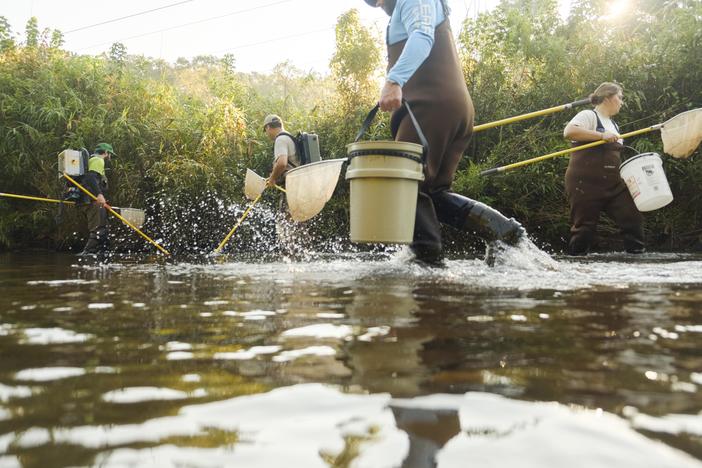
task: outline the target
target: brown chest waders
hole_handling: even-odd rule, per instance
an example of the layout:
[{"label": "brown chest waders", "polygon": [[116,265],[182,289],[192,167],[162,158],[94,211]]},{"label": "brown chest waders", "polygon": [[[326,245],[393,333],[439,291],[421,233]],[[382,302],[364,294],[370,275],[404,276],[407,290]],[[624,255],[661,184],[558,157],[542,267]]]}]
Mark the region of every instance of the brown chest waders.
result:
[{"label": "brown chest waders", "polygon": [[618,143],[608,143],[601,146],[573,152],[565,176],[565,187],[570,206],[572,227],[568,250],[570,255],[583,255],[588,253],[594,241],[600,213],[604,212],[612,218],[618,226],[623,236],[625,250],[633,253],[642,252],[644,248],[643,215],[639,211],[619,173],[620,153],[623,146]]},{"label": "brown chest waders", "polygon": [[[435,29],[434,45],[428,57],[403,87],[403,97],[409,101],[428,142],[424,182],[420,185],[413,241],[410,247],[419,259],[431,262],[441,259],[441,235],[439,222],[464,230],[473,231],[487,241],[501,240],[514,244],[525,232],[517,221],[507,218],[497,211],[484,204],[449,191],[458,165],[471,137],[474,120],[474,107],[466,86],[447,19]],[[403,107],[391,116],[391,129],[394,140],[420,143],[417,134]],[[402,54],[406,40],[388,46],[388,70],[392,67]]]}]

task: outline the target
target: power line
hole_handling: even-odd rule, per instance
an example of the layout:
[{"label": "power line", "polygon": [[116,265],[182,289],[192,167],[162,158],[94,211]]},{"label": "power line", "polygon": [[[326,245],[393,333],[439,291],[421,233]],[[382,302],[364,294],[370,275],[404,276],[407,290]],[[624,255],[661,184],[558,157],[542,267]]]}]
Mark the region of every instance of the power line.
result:
[{"label": "power line", "polygon": [[79,51],[86,50],[100,46],[142,37],[164,32],[189,26],[219,19],[265,8],[276,5],[293,1],[294,0],[281,0],[276,2],[267,4],[242,10],[239,10],[221,15],[207,18],[170,27],[152,31],[132,36],[121,38],[114,40],[84,47],[76,50]]},{"label": "power line", "polygon": [[279,41],[287,39],[295,38],[327,31],[335,29],[335,26],[320,29],[308,31],[291,35],[279,37],[257,42],[245,44],[224,49],[219,50],[213,53],[215,54],[223,52],[240,49],[270,43]]},{"label": "power line", "polygon": [[174,7],[182,4],[191,2],[194,0],[186,0],[179,2],[153,9],[144,11],[121,17],[86,26],[78,28],[64,32],[64,35],[83,30],[88,29],[99,26],[116,22],[126,19],[146,14],[165,9]]}]

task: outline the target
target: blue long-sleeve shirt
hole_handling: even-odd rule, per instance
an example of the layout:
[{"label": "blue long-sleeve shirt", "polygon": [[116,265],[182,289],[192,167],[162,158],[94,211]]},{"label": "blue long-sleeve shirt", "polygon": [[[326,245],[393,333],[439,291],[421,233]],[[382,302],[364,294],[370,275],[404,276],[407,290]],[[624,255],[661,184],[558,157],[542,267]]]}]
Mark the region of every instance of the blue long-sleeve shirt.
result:
[{"label": "blue long-sleeve shirt", "polygon": [[396,63],[388,73],[387,79],[402,86],[408,81],[428,56],[434,43],[434,30],[445,18],[443,7],[440,0],[397,0],[396,6],[389,21],[387,41],[391,45],[401,41],[407,39],[403,52]]}]

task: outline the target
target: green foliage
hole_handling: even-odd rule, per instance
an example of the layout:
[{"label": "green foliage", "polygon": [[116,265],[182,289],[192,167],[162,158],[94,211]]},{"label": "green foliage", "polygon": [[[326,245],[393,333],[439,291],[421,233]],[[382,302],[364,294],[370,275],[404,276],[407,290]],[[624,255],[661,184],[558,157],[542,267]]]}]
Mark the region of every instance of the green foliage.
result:
[{"label": "green foliage", "polygon": [[10,50],[16,46],[15,42],[12,36],[12,32],[11,27],[9,23],[5,17],[0,16],[0,54]]},{"label": "green foliage", "polygon": [[356,109],[363,104],[367,106],[371,103],[377,92],[376,73],[380,65],[381,53],[377,38],[361,25],[358,10],[353,9],[339,17],[336,28],[336,51],[331,61],[332,74],[336,83],[339,96],[339,106],[345,112]]},{"label": "green foliage", "polygon": [[31,17],[28,21],[25,28],[26,42],[26,47],[37,47],[39,43],[39,34],[38,21],[36,17]]}]

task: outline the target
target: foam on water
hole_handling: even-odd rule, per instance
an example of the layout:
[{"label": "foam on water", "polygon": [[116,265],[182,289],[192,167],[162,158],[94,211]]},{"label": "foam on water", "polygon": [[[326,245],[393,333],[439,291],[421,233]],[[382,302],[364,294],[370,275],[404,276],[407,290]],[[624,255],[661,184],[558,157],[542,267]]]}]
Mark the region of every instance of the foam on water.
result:
[{"label": "foam on water", "polygon": [[513,289],[525,291],[542,289],[567,291],[602,286],[618,288],[644,284],[681,284],[702,282],[702,262],[698,260],[686,260],[685,255],[648,253],[639,255],[618,254],[588,258],[552,258],[528,240],[515,247],[500,246],[494,266],[489,266],[481,259],[448,259],[443,268],[429,267],[414,262],[407,248],[388,254],[355,253],[315,255],[311,260],[258,262],[231,262],[212,264],[181,263],[162,266],[144,264],[130,266],[136,271],[148,272],[164,268],[173,277],[197,274],[212,275],[231,281],[255,282],[260,281],[275,281],[282,284],[304,282],[328,284],[342,284],[359,280],[387,277],[418,279],[439,283],[468,285],[477,289]]}]

